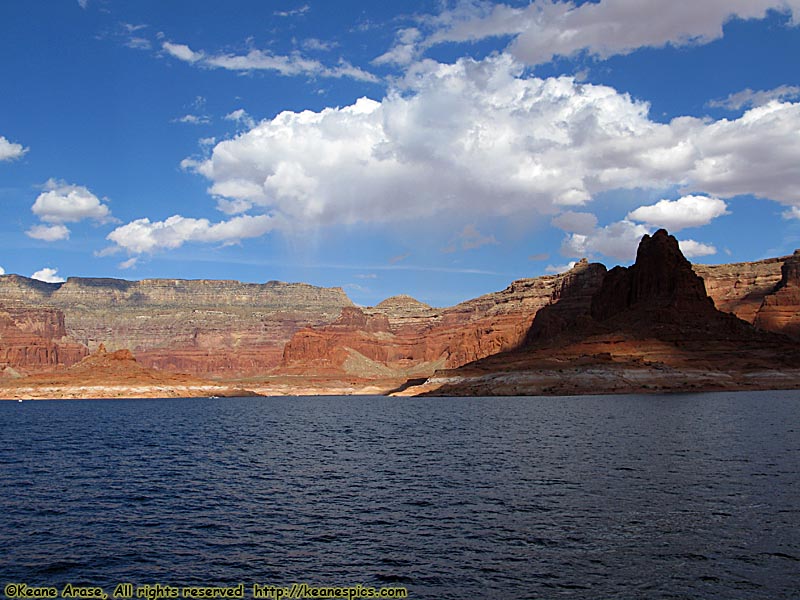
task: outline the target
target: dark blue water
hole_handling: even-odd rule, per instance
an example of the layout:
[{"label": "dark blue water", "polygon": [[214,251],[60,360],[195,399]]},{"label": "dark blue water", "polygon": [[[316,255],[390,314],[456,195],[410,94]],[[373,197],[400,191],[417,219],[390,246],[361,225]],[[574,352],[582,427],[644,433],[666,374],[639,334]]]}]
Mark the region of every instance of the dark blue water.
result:
[{"label": "dark blue water", "polygon": [[117,582],[187,585],[282,584],[404,586],[412,598],[770,598],[800,598],[800,393],[762,393],[534,398],[410,399],[372,397],[0,402],[0,593],[7,582],[60,586],[66,583],[103,586],[109,594]]}]

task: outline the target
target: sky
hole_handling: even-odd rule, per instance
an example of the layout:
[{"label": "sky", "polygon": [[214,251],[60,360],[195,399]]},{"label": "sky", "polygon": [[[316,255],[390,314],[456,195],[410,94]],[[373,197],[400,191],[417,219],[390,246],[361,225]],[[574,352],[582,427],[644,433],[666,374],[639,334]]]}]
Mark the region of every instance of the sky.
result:
[{"label": "sky", "polygon": [[69,277],[229,279],[251,282],[282,281],[341,287],[359,305],[372,305],[402,292],[435,306],[446,306],[506,287],[512,280],[564,271],[582,257],[611,266],[632,264],[640,237],[663,227],[676,236],[690,261],[711,264],[747,261],[793,253],[800,243],[800,0],[446,1],[367,2],[318,0],[3,0],[0,9],[0,271],[57,283]]}]

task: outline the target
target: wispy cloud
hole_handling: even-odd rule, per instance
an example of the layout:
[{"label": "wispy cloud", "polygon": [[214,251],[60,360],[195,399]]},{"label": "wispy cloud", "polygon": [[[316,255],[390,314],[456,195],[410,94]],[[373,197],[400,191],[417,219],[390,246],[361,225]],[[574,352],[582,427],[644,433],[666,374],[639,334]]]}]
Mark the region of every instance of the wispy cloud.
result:
[{"label": "wispy cloud", "polygon": [[737,111],[741,109],[764,105],[771,101],[788,101],[800,99],[800,86],[783,85],[772,89],[755,91],[749,88],[731,94],[725,98],[709,101],[707,106]]},{"label": "wispy cloud", "polygon": [[392,48],[377,59],[378,63],[406,64],[432,46],[452,42],[473,42],[489,38],[511,38],[506,50],[530,66],[546,63],[559,56],[568,57],[583,54],[599,59],[628,54],[642,48],[659,48],[669,45],[677,47],[706,44],[724,36],[724,24],[733,19],[763,19],[771,9],[789,15],[791,25],[798,25],[800,6],[795,0],[705,0],[701,2],[665,2],[661,0],[603,0],[578,4],[569,1],[537,0],[521,7],[481,0],[470,0],[456,3],[437,14],[418,17],[419,28],[424,29],[425,35],[410,34],[408,30],[401,30]]},{"label": "wispy cloud", "polygon": [[182,123],[195,125],[206,124],[210,123],[210,118],[204,115],[185,114],[184,116],[173,119],[172,122],[178,123]]},{"label": "wispy cloud", "polygon": [[307,3],[299,7],[294,9],[281,11],[277,11],[273,12],[273,16],[286,17],[300,16],[304,15],[310,11],[310,7]]},{"label": "wispy cloud", "polygon": [[474,223],[464,226],[463,230],[456,235],[447,247],[441,250],[446,253],[452,253],[458,250],[466,251],[476,249],[486,245],[496,245],[499,243],[493,235],[488,236],[480,233]]},{"label": "wispy cloud", "polygon": [[336,65],[327,65],[315,59],[309,58],[297,51],[287,55],[281,55],[258,49],[252,49],[243,54],[229,53],[212,54],[201,50],[197,52],[184,44],[177,44],[164,41],[162,47],[170,56],[187,63],[208,68],[242,72],[263,71],[273,71],[284,76],[303,76],[330,78],[347,78],[367,82],[377,82],[379,78],[341,58]]},{"label": "wispy cloud", "polygon": [[255,126],[256,122],[245,110],[240,108],[231,112],[222,117],[226,120],[235,122],[249,129],[253,128]]},{"label": "wispy cloud", "polygon": [[394,256],[388,259],[389,264],[394,265],[403,261],[410,257],[412,255],[409,253],[405,253],[403,254]]}]

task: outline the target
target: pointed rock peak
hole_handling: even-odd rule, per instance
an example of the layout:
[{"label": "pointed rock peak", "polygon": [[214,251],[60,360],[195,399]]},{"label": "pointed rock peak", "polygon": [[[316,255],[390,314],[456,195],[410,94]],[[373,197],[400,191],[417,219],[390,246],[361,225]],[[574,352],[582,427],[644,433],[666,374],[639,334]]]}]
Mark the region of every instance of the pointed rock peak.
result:
[{"label": "pointed rock peak", "polygon": [[592,316],[599,320],[607,319],[625,310],[636,308],[649,309],[667,308],[690,312],[703,312],[713,308],[713,301],[707,296],[703,280],[695,274],[690,263],[681,252],[677,239],[661,228],[655,234],[643,236],[638,248],[636,262],[630,267],[616,267],[608,272],[601,288],[592,300]]}]

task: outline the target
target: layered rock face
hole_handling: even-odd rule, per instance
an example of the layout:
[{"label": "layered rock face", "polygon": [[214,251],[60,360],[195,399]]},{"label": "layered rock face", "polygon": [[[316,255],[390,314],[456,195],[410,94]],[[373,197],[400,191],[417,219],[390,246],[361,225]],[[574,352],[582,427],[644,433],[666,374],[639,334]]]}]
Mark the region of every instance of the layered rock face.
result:
[{"label": "layered rock face", "polygon": [[55,309],[14,307],[4,307],[0,305],[0,370],[11,369],[11,373],[47,369],[60,366],[68,366],[79,361],[88,354],[88,348],[67,338],[64,313]]},{"label": "layered rock face", "polygon": [[800,261],[800,251],[796,251],[793,255],[753,262],[711,266],[701,265],[693,265],[694,271],[704,279],[707,291],[719,310],[730,312],[742,319],[764,330],[800,337],[800,296],[797,291],[800,284],[798,269]]},{"label": "layered rock face", "polygon": [[800,251],[796,251],[794,255],[786,259],[781,268],[781,279],[772,293],[765,296],[753,321],[756,326],[763,329],[780,332],[796,337],[800,337]]},{"label": "layered rock face", "polygon": [[713,300],[717,309],[734,314],[745,321],[753,323],[765,297],[773,292],[781,279],[781,270],[783,263],[792,257],[785,256],[760,261],[714,265],[693,264],[693,270],[704,280],[706,291]]},{"label": "layered rock face", "polygon": [[[18,311],[4,320],[0,357],[2,364],[45,368],[77,361],[86,353],[104,343],[112,351],[128,347],[142,366],[209,377],[236,378],[265,375],[273,370],[294,375],[345,375],[369,379],[428,376],[436,369],[453,368],[570,330],[590,315],[588,308],[606,273],[605,267],[583,261],[568,273],[515,281],[508,288],[447,308],[433,308],[406,296],[396,296],[369,308],[356,308],[341,289],[282,283],[245,284],[234,281],[147,280],[136,282],[113,279],[72,278],[62,284],[49,284],[13,275],[0,276],[0,305]],[[720,310],[731,312],[762,329],[800,336],[800,303],[796,256],[717,266],[692,265],[691,269],[705,280],[705,288]],[[624,294],[598,301],[596,317],[601,319],[641,302],[643,298],[668,300],[680,289],[674,310],[684,311],[695,299],[707,304],[701,283],[690,281],[684,257],[671,265],[650,263],[647,276],[634,276],[638,269],[610,271],[608,289],[624,288]],[[672,284],[667,276],[678,265],[686,281]],[[640,247],[642,266],[655,250]],[[653,236],[654,244],[664,243],[660,236]]]},{"label": "layered rock face", "polygon": [[49,284],[14,275],[0,276],[0,301],[21,306],[51,307],[64,312],[67,335],[94,350],[103,342],[110,350],[131,349],[143,366],[207,376],[236,377],[260,374],[280,363],[283,346],[299,328],[328,323],[336,319],[343,308],[353,304],[341,289],[275,282],[263,284],[245,284],[234,281],[145,280],[137,282],[109,279],[70,278],[65,284]]},{"label": "layered rock face", "polygon": [[[543,307],[561,300],[567,290],[585,290],[583,301],[587,305],[592,292],[598,287],[605,272],[605,267],[583,261],[566,274],[516,281],[505,290],[438,311],[407,296],[391,298],[370,309],[347,308],[335,324],[299,331],[285,347],[282,371],[286,373],[305,374],[317,373],[348,375],[360,377],[400,377],[427,376],[438,368],[453,368],[478,359],[518,347],[524,340],[534,314]],[[570,297],[563,305],[566,313],[571,306],[577,311],[580,304],[572,302],[572,295],[565,294]]]},{"label": "layered rock face", "polygon": [[251,391],[197,378],[191,375],[170,373],[144,367],[138,363],[132,353],[125,349],[109,352],[102,343],[97,350],[70,367],[35,373],[19,378],[4,378],[0,383],[0,399],[83,398],[110,398],[240,396],[256,395]]}]

